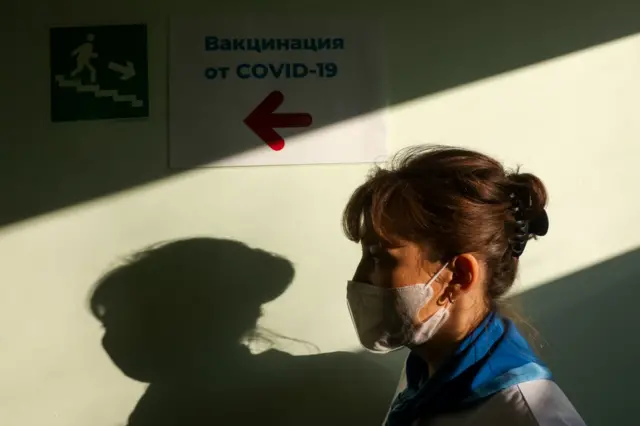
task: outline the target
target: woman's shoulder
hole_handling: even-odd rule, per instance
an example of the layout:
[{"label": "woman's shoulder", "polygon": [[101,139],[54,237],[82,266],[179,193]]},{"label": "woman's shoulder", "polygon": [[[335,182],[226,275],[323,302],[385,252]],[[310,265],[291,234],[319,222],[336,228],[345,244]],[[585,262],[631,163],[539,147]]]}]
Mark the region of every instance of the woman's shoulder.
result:
[{"label": "woman's shoulder", "polygon": [[528,414],[536,420],[536,425],[543,426],[585,426],[584,421],[568,398],[558,385],[553,380],[534,380],[532,381],[524,382],[512,387],[511,392],[519,396],[526,405]]},{"label": "woman's shoulder", "polygon": [[456,426],[464,424],[473,424],[479,426],[507,425],[512,426],[585,426],[584,422],[570,401],[558,385],[550,380],[533,380],[515,385],[498,392],[478,406],[470,410],[440,417],[431,423],[434,426]]},{"label": "woman's shoulder", "polygon": [[478,408],[474,417],[478,417],[478,425],[505,424],[516,426],[585,426],[584,422],[568,398],[557,384],[553,380],[542,379],[525,382],[506,388],[489,399]]}]

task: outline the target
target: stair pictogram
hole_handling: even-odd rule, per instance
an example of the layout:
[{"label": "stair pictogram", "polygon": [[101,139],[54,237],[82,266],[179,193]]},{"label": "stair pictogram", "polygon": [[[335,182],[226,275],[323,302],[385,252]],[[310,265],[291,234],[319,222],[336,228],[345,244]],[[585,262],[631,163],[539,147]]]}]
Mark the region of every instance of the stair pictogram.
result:
[{"label": "stair pictogram", "polygon": [[97,98],[111,98],[116,102],[125,102],[130,103],[132,107],[138,108],[144,105],[143,101],[138,99],[135,95],[125,95],[121,94],[116,90],[107,90],[101,89],[99,85],[95,84],[82,84],[81,80],[73,79],[68,79],[63,75],[56,75],[56,81],[60,87],[69,88],[75,88],[76,91],[80,93],[92,93]]}]

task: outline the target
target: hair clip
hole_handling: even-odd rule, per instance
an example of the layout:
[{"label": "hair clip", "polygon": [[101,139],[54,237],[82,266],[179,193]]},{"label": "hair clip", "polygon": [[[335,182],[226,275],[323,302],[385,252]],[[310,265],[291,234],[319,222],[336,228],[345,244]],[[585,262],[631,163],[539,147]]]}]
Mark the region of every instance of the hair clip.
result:
[{"label": "hair clip", "polygon": [[509,241],[513,257],[518,258],[522,255],[526,247],[528,241],[531,235],[544,236],[548,232],[549,224],[548,216],[544,208],[536,217],[529,219],[525,218],[527,210],[531,208],[531,200],[529,196],[527,206],[524,205],[524,200],[516,195],[516,192],[510,194],[510,197],[512,205],[511,210],[515,220],[515,225],[514,235]]}]

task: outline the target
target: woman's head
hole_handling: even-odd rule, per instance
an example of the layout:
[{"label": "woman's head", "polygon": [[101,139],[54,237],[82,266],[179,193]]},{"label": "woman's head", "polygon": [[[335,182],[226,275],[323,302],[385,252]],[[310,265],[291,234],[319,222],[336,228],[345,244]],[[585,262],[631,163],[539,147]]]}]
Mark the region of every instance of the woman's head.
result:
[{"label": "woman's head", "polygon": [[376,168],[364,184],[355,190],[344,211],[343,224],[346,235],[353,241],[361,243],[363,255],[353,280],[385,288],[400,288],[430,281],[438,271],[443,270],[432,283],[434,295],[413,321],[422,322],[442,307],[451,305],[451,322],[460,322],[473,311],[477,313],[486,312],[510,289],[516,277],[519,256],[529,238],[546,233],[545,224],[547,195],[543,184],[536,176],[506,170],[497,160],[475,151],[450,147],[413,147],[400,152],[393,160],[389,168]]}]

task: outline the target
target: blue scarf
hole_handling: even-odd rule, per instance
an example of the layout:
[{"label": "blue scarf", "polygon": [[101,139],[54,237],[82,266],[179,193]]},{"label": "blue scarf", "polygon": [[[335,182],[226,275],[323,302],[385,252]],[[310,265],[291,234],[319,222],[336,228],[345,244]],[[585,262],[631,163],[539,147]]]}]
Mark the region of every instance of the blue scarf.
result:
[{"label": "blue scarf", "polygon": [[428,377],[428,365],[417,355],[411,352],[406,362],[407,388],[399,394],[392,404],[385,426],[409,426],[417,419],[425,419],[437,415],[469,408],[494,394],[514,385],[535,379],[551,379],[551,374],[544,364],[538,359],[513,323],[492,311],[472,333],[463,340],[452,357],[432,377]]}]

